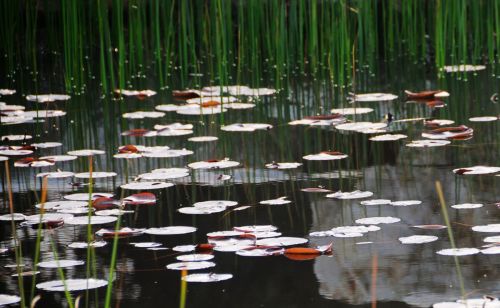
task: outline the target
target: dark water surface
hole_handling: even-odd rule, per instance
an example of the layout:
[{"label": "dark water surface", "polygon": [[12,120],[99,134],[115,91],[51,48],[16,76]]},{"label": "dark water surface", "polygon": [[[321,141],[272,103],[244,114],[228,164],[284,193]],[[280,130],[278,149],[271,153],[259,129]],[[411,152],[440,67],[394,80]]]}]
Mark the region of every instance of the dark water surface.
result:
[{"label": "dark water surface", "polygon": [[[289,126],[287,122],[308,115],[329,113],[330,108],[350,105],[334,86],[315,79],[295,79],[287,89],[258,101],[256,108],[248,110],[230,110],[222,116],[179,116],[172,112],[159,119],[132,120],[120,118],[122,113],[138,110],[153,111],[155,105],[174,103],[169,89],[143,101],[132,98],[121,100],[102,98],[97,90],[48,106],[68,111],[65,117],[48,119],[42,124],[0,125],[2,135],[27,133],[34,136],[33,142],[54,141],[63,142],[63,147],[39,150],[40,155],[61,154],[71,150],[90,148],[106,150],[106,155],[95,156],[94,171],[115,171],[119,175],[111,180],[95,179],[95,191],[121,193],[119,185],[155,168],[182,167],[194,161],[228,157],[241,163],[241,167],[223,170],[193,171],[191,177],[173,181],[174,187],[155,191],[159,201],[153,206],[142,206],[133,214],[123,215],[122,226],[142,228],[175,225],[195,226],[199,229],[194,234],[171,236],[155,236],[145,235],[119,240],[116,278],[113,293],[113,303],[122,307],[178,306],[180,294],[180,272],[165,269],[179,255],[171,250],[155,251],[133,247],[129,242],[158,241],[165,247],[206,242],[206,233],[243,225],[273,224],[286,236],[307,237],[311,246],[333,243],[333,254],[304,261],[290,260],[284,256],[264,257],[241,257],[230,252],[214,252],[216,267],[207,271],[234,274],[233,279],[215,283],[188,283],[187,307],[340,307],[369,306],[371,299],[373,256],[378,256],[376,294],[379,307],[427,307],[436,302],[457,300],[461,295],[454,257],[437,255],[435,251],[451,247],[446,230],[419,230],[410,226],[426,224],[445,224],[435,187],[435,180],[442,183],[457,247],[482,247],[483,238],[492,234],[473,232],[471,226],[498,222],[500,217],[496,202],[500,201],[500,177],[491,175],[477,176],[457,176],[452,169],[477,165],[500,166],[499,122],[469,122],[468,117],[499,115],[500,107],[488,98],[498,90],[498,79],[487,70],[468,75],[468,82],[449,76],[439,80],[419,68],[402,66],[375,77],[368,74],[359,76],[358,93],[387,92],[399,95],[399,99],[391,102],[357,103],[357,106],[374,108],[375,112],[356,116],[356,120],[379,122],[388,111],[397,119],[429,117],[453,120],[474,129],[474,138],[464,141],[453,141],[449,146],[432,148],[411,148],[404,145],[410,141],[421,139],[422,121],[395,123],[389,129],[408,135],[407,139],[390,142],[371,142],[370,135],[342,132],[326,127]],[[95,263],[86,259],[86,250],[67,248],[72,241],[86,241],[86,226],[66,226],[53,231],[43,231],[40,260],[53,260],[52,237],[60,259],[83,259],[96,265],[97,278],[108,279],[112,240],[105,247],[95,249]],[[486,294],[499,295],[499,256],[480,254],[458,258],[466,292],[473,298]],[[40,169],[14,168],[11,165],[15,212],[36,213],[34,206],[40,198],[40,181],[34,181],[34,176]],[[207,200],[235,200],[241,205],[251,205],[286,195],[292,204],[255,207],[242,211],[193,216],[177,213],[176,208]],[[354,224],[356,219],[373,216],[393,216],[401,219],[399,223],[380,225],[381,230],[352,238],[308,237],[308,233]],[[299,189],[319,185],[334,191],[368,190],[374,192],[374,199],[421,200],[423,204],[404,207],[386,205],[362,206],[359,199],[345,201],[327,198],[324,193],[306,193]],[[174,149],[186,148],[194,151],[193,155],[180,158],[142,158],[126,162],[112,157],[121,144],[166,145]],[[194,135],[174,137],[122,137],[120,132],[133,128],[151,128],[155,125],[175,122],[194,124]],[[422,104],[404,103],[404,89],[421,90],[426,89],[444,89],[451,93],[444,108],[432,109]],[[19,294],[14,268],[3,267],[16,262],[13,249],[0,256],[0,293]],[[23,263],[32,266],[37,230],[17,226],[15,231],[22,242]],[[274,126],[271,130],[246,133],[219,131],[222,120],[226,124],[242,122],[270,123]],[[66,180],[49,180],[48,201],[55,201],[72,192],[86,192],[86,188],[72,188]],[[331,162],[304,161],[301,156],[335,149],[350,155],[347,159]],[[37,105],[23,98],[34,89],[22,89],[21,83],[17,83],[18,93],[0,98],[6,103],[23,105],[32,111]],[[88,171],[88,159],[79,158],[72,162],[64,162],[42,170]],[[440,239],[430,244],[402,245],[397,238],[414,234],[435,235]],[[64,293],[43,293],[38,307],[65,306]],[[264,165],[273,161],[304,163],[297,170],[267,170]],[[10,223],[0,223],[0,247],[12,248]],[[67,278],[85,278],[85,265],[63,270]],[[8,212],[5,171],[2,166],[3,181],[0,208],[2,214]],[[187,142],[189,136],[218,135],[219,141],[206,143]],[[37,282],[59,279],[57,270],[41,269]],[[101,307],[105,294],[105,288],[90,292],[90,302]],[[483,203],[483,208],[458,210],[449,206],[461,203]],[[225,182],[215,180],[219,174],[231,174],[233,179]],[[56,92],[51,85],[39,86],[39,93]],[[32,279],[27,277],[24,288],[30,289]],[[153,80],[148,85],[157,91]],[[91,227],[95,232],[102,226]],[[357,242],[373,242],[361,245]]]}]

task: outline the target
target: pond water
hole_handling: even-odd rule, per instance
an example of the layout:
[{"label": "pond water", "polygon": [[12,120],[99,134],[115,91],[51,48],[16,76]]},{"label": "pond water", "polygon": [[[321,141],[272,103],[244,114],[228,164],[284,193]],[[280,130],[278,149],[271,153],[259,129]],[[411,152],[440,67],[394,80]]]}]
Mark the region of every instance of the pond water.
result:
[{"label": "pond water", "polygon": [[[137,176],[158,168],[183,168],[194,162],[228,158],[241,164],[237,167],[211,170],[189,169],[189,176],[165,181],[176,185],[152,191],[158,200],[152,205],[126,206],[134,212],[122,215],[121,227],[144,228],[175,226],[195,226],[197,232],[180,235],[141,235],[118,239],[115,277],[111,300],[116,306],[129,307],[162,305],[178,306],[181,295],[181,271],[166,269],[182,253],[171,250],[176,246],[207,243],[207,232],[222,231],[248,225],[275,225],[282,236],[306,238],[309,242],[298,247],[313,247],[333,243],[333,252],[299,260],[288,255],[257,257],[242,256],[232,252],[212,251],[215,267],[188,273],[231,273],[232,279],[208,283],[187,282],[186,307],[350,307],[369,304],[375,299],[379,307],[428,307],[437,302],[458,300],[461,296],[460,279],[468,296],[499,295],[499,259],[497,255],[481,253],[456,257],[436,253],[452,246],[447,229],[418,229],[415,225],[446,225],[436,189],[436,180],[441,183],[456,247],[484,249],[484,237],[500,234],[475,232],[473,226],[499,223],[499,177],[494,174],[477,175],[455,174],[453,169],[482,165],[499,166],[499,121],[473,122],[468,118],[499,115],[500,107],[489,99],[498,89],[498,80],[487,70],[474,73],[447,75],[442,79],[415,65],[394,64],[375,76],[359,71],[357,93],[385,92],[397,95],[396,100],[352,103],[346,100],[348,89],[341,93],[335,85],[315,78],[295,78],[276,94],[251,99],[256,108],[229,111],[222,114],[197,116],[168,113],[158,119],[124,119],[121,114],[136,111],[154,111],[155,105],[180,103],[169,89],[160,90],[152,77],[146,84],[159,94],[143,99],[102,97],[98,89],[54,103],[42,104],[26,101],[25,96],[34,92],[15,82],[17,93],[0,98],[9,105],[23,105],[28,110],[60,109],[68,113],[61,117],[45,118],[45,122],[1,125],[1,135],[30,134],[34,139],[22,141],[2,141],[2,145],[18,145],[24,143],[61,142],[63,146],[36,150],[35,156],[61,155],[73,150],[98,149],[107,153],[92,157],[93,171],[116,171],[117,177],[93,179],[93,192],[112,193],[119,199],[140,191],[121,190],[119,185],[137,180]],[[67,223],[59,228],[41,231],[39,261],[55,260],[55,250],[59,259],[82,260],[89,264],[62,269],[66,278],[109,278],[114,237],[104,238],[108,245],[90,250],[67,247],[75,241],[87,241],[88,227]],[[40,213],[35,207],[42,195],[40,178],[34,179],[38,172],[57,171],[89,172],[89,158],[83,157],[42,168],[12,167],[17,157],[11,157],[9,162],[12,184],[14,211],[27,215]],[[0,255],[0,293],[19,295],[18,279],[10,275],[16,273],[13,233],[21,243],[23,271],[33,270],[38,228],[22,226],[16,222],[14,231],[8,221],[0,222],[0,247],[9,249]],[[340,130],[332,126],[288,125],[290,121],[317,114],[330,114],[330,108],[371,107],[374,112],[345,116],[350,121],[384,122],[384,115],[391,113],[394,119],[387,129],[390,133],[407,135],[405,139],[379,142],[368,140],[376,135]],[[411,141],[425,139],[420,134],[431,129],[424,126],[423,118],[448,119],[474,129],[473,137],[467,140],[452,140],[448,145],[436,147],[408,147]],[[169,158],[143,157],[129,160],[113,158],[119,147],[129,144],[193,150],[193,155]],[[398,222],[377,225],[381,230],[361,234],[357,237],[309,236],[311,232],[326,231],[336,227],[358,225],[355,221],[364,217],[398,217]],[[193,125],[193,133],[181,136],[134,137],[120,135],[124,131],[176,122]],[[441,89],[450,92],[444,108],[432,108],[423,103],[405,102],[405,90]],[[210,200],[231,200],[248,207],[237,211],[230,207],[220,212],[204,215],[191,215],[178,212],[179,208]],[[66,194],[88,192],[89,186],[74,187],[70,182],[89,182],[83,178],[48,179],[47,201],[62,200]],[[370,191],[374,196],[360,199],[326,198],[327,192],[306,192],[301,189],[320,186],[333,192]],[[249,132],[222,131],[221,126],[234,123],[268,123],[273,128]],[[39,291],[42,297],[37,307],[53,307],[65,305],[64,293]],[[73,297],[83,293],[82,301],[101,306],[107,293],[104,287],[87,292],[74,292]],[[336,150],[349,155],[345,159],[326,161],[303,160],[302,156]],[[436,241],[419,244],[402,244],[398,238],[413,235],[430,235],[439,237]],[[394,201],[419,200],[420,204],[397,206],[389,204],[364,205],[359,202],[372,199],[388,199]],[[38,268],[37,283],[60,279],[60,272],[53,268]],[[1,215],[9,212],[6,170],[2,165],[2,184]],[[273,162],[297,162],[303,164],[294,169],[266,169],[265,165]],[[156,250],[130,245],[137,242],[158,242],[165,250]],[[262,205],[258,202],[286,196],[289,204]],[[208,142],[187,141],[192,136],[216,136],[219,140]],[[465,203],[483,204],[479,209],[455,209],[450,206]],[[38,93],[58,92],[49,81],[38,87]],[[191,88],[210,85],[208,81],[193,76]],[[114,228],[114,223],[90,226],[92,237],[101,228]],[[34,278],[24,277],[24,288],[28,297]],[[222,180],[220,175],[230,175],[230,179]]]}]

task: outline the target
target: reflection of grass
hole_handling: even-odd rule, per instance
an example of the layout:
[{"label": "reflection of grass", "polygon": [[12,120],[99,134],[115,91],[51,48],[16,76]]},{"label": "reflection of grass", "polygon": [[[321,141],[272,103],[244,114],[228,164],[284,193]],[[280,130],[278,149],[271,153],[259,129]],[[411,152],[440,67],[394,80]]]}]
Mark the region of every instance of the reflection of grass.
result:
[{"label": "reflection of grass", "polygon": [[24,293],[23,277],[21,273],[22,251],[20,242],[17,236],[17,232],[15,224],[13,215],[14,211],[13,201],[12,186],[10,174],[9,163],[8,159],[5,162],[5,170],[7,181],[8,188],[9,208],[9,212],[11,216],[11,230],[14,242],[15,255],[16,261],[16,267],[19,292],[21,296],[21,307],[25,307],[26,301]]},{"label": "reflection of grass", "polygon": [[[446,205],[440,181],[435,181],[436,188],[441,206],[441,208],[447,229],[448,235],[452,248],[456,250],[456,247],[452,229],[448,215],[448,211]],[[465,300],[466,296],[464,284],[462,275],[459,261],[457,256],[454,256],[455,263],[457,275],[459,280],[460,288],[463,300]]]}]

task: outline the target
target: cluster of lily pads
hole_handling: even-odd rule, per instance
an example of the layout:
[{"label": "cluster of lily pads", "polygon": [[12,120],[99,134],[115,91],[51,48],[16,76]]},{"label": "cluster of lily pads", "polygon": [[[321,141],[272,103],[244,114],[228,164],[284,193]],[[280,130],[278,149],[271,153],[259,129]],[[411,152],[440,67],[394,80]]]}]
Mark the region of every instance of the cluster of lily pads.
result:
[{"label": "cluster of lily pads", "polygon": [[[0,221],[16,221],[21,227],[40,228],[52,230],[66,226],[91,225],[108,225],[117,221],[121,215],[134,213],[138,206],[153,206],[158,203],[154,191],[175,186],[173,180],[188,177],[197,170],[231,168],[240,166],[239,162],[226,158],[190,162],[185,166],[153,169],[145,173],[134,175],[135,179],[120,186],[122,190],[135,192],[117,200],[113,193],[77,193],[65,195],[62,200],[54,200],[34,205],[39,214],[10,213],[0,216]],[[153,250],[171,250],[177,252],[176,261],[165,266],[170,270],[201,270],[215,267],[214,252],[232,252],[241,257],[258,257],[285,256],[294,260],[307,260],[333,253],[333,244],[311,247],[303,246],[309,243],[309,238],[283,236],[275,225],[253,225],[249,226],[235,226],[230,230],[208,232],[206,242],[168,247],[158,242],[130,242],[135,248]],[[349,96],[353,107],[332,109],[330,114],[309,116],[287,123],[291,125],[330,126],[340,133],[357,133],[374,135],[368,139],[375,142],[407,139],[406,135],[398,133],[394,123],[422,121],[425,129],[421,134],[422,139],[406,143],[406,147],[438,147],[473,138],[474,130],[464,125],[452,126],[454,121],[443,119],[389,119],[379,122],[356,121],[358,116],[372,112],[373,108],[359,107],[361,103],[392,101],[397,99],[398,95],[383,93],[368,93]],[[255,107],[257,97],[276,94],[276,90],[264,88],[254,89],[244,86],[217,86],[193,90],[174,91],[173,96],[179,101],[175,104],[156,105],[155,111],[138,111],[123,113],[122,117],[130,121],[147,118],[160,119],[168,112],[196,116],[217,114],[233,109],[249,109]],[[100,149],[86,149],[69,151],[64,155],[42,155],[44,149],[63,146],[57,142],[35,143],[27,144],[32,135],[2,135],[1,140],[7,143],[23,143],[19,145],[0,145],[0,162],[15,156],[14,167],[25,168],[45,168],[78,158],[104,154]],[[103,228],[96,231],[92,242],[73,242],[67,246],[72,249],[101,248],[107,245],[106,239],[135,237],[143,235],[166,236],[188,234],[198,231],[194,226],[169,226],[146,228],[133,228],[125,226],[119,229]],[[309,237],[333,237],[337,238],[362,237],[369,233],[381,230],[381,225],[401,222],[399,217],[377,216],[357,218],[348,226],[334,226],[330,229],[310,232]],[[257,203],[238,206],[238,202],[229,200],[208,200],[177,208],[179,214],[202,215],[233,211],[240,211],[259,206],[287,206],[293,203],[286,196],[268,200],[262,200]],[[172,149],[167,146],[153,146],[126,144],[115,150],[114,159],[167,158],[188,156],[195,153],[187,149]],[[58,110],[24,111],[25,107],[0,103],[1,124],[19,124],[56,116],[63,116],[66,112]],[[123,137],[185,136],[194,134],[193,124],[174,123],[158,124],[150,128],[138,128],[122,132]],[[48,291],[83,290],[106,286],[108,281],[100,279],[68,279],[38,283],[37,288]],[[480,247],[449,248],[436,251],[438,255],[457,256],[500,253],[499,236],[491,236],[484,239],[487,244]],[[93,179],[115,177],[118,173],[111,171],[92,171],[76,173],[59,170],[38,172],[36,177],[54,179]],[[444,90],[416,92],[406,91],[407,103],[422,103],[431,108],[440,108],[447,105],[442,101],[450,95]],[[326,193],[325,197],[341,201],[373,197],[373,192],[357,190],[349,192],[335,191],[322,187],[306,187],[301,190],[307,193]],[[273,129],[272,125],[265,123],[233,123],[221,126],[220,130],[228,132],[250,132]],[[421,205],[421,200],[368,199],[359,203],[364,206],[389,206],[400,207]],[[305,161],[334,161],[348,158],[349,154],[331,149],[302,156]],[[198,273],[182,276],[184,280],[190,282],[213,282],[232,279],[231,273]],[[456,175],[500,175],[500,167],[474,166],[454,169]],[[40,268],[67,268],[85,264],[84,260],[46,259],[36,265]],[[433,235],[416,234],[396,239],[403,244],[422,244],[438,241],[438,237]],[[27,95],[27,101],[47,104],[71,99],[66,95]],[[136,97],[143,100],[157,93],[150,90],[115,90],[116,95]],[[269,169],[287,170],[302,167],[302,162],[273,162],[264,165]],[[473,232],[500,233],[500,224],[490,224],[470,227]],[[195,136],[188,138],[189,142],[216,142],[219,138],[212,136]],[[451,206],[458,210],[481,208],[482,204],[464,203]],[[437,230],[447,228],[443,225],[412,225],[417,230]],[[499,117],[473,117],[470,122],[497,121]],[[11,303],[16,297],[0,295],[0,303]],[[230,175],[222,175],[217,179],[224,181],[231,179]],[[15,93],[3,90],[2,95]],[[448,307],[441,302],[437,307]]]}]

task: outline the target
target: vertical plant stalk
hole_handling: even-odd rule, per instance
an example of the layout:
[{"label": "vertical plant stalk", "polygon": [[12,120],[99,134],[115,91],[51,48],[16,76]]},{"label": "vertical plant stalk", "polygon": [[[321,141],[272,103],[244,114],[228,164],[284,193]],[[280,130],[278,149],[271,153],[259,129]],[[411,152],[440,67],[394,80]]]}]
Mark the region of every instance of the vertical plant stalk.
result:
[{"label": "vertical plant stalk", "polygon": [[[455,242],[449,218],[443,193],[442,188],[440,181],[436,181],[435,184],[437,192],[441,206],[442,213],[447,227],[448,236],[450,241],[450,243],[453,249],[457,249],[456,248]],[[466,294],[462,275],[459,261],[457,256],[454,256],[455,265],[457,274],[459,281],[461,294],[464,301],[466,297]]]},{"label": "vertical plant stalk", "polygon": [[[111,305],[111,298],[113,286],[114,277],[116,269],[116,264],[118,248],[118,243],[119,237],[118,232],[121,226],[121,215],[118,215],[117,221],[115,225],[115,232],[113,240],[113,244],[112,251],[110,267],[108,280],[108,284],[106,292],[105,303],[104,307],[109,308]],[[120,200],[120,210],[122,209],[124,196],[124,190],[122,190]]]},{"label": "vertical plant stalk", "polygon": [[[40,216],[39,224],[37,230],[37,236],[35,250],[35,255],[33,261],[33,272],[37,272],[37,265],[39,260],[40,254],[40,250],[42,234],[42,216]],[[46,175],[42,180],[41,194],[40,205],[41,203],[40,210],[40,214],[43,215],[45,211],[44,207],[46,202],[47,194],[48,177]],[[30,296],[32,303],[35,301],[34,294],[35,293],[36,279],[37,275],[34,275],[32,284]]]},{"label": "vertical plant stalk", "polygon": [[187,269],[186,271],[185,269],[181,271],[181,286],[180,297],[179,308],[185,308],[186,302],[187,287],[187,283],[185,279],[183,278],[185,278],[187,274]]},{"label": "vertical plant stalk", "polygon": [[18,239],[16,230],[15,225],[13,213],[14,213],[13,205],[13,201],[12,186],[9,165],[7,159],[5,162],[5,166],[7,181],[8,188],[9,206],[9,210],[11,217],[11,226],[12,234],[14,241],[15,252],[16,264],[16,270],[18,277],[18,282],[19,292],[21,296],[21,307],[25,307],[26,301],[24,294],[23,276],[21,274],[21,270],[20,266],[21,262],[22,254],[21,244]]},{"label": "vertical plant stalk", "polygon": [[378,263],[378,255],[379,254],[375,253],[372,258],[372,265],[371,286],[371,308],[376,308],[377,304],[377,283]]}]

